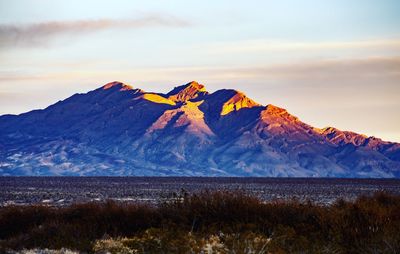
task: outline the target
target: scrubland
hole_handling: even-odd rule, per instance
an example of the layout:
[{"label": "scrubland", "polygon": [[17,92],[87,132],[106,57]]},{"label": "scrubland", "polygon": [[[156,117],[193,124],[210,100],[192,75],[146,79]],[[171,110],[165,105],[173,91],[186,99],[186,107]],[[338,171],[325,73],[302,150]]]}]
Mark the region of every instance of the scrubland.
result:
[{"label": "scrubland", "polygon": [[180,193],[170,200],[157,205],[122,203],[112,201],[77,204],[66,207],[32,206],[9,206],[0,208],[0,252],[30,252],[27,250],[42,250],[42,253],[72,253],[72,251],[90,253],[400,253],[400,196],[379,192],[369,196],[362,196],[354,201],[338,200],[330,205],[321,205],[310,202],[288,201],[277,201],[265,202],[242,192],[204,191],[196,194]]}]

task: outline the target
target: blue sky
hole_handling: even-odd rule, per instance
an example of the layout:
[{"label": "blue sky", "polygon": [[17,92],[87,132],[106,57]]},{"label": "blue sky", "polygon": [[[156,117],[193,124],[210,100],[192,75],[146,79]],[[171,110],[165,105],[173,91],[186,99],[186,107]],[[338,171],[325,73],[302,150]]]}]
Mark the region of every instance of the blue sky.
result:
[{"label": "blue sky", "polygon": [[400,1],[377,0],[288,1],[220,1],[67,1],[45,0],[6,1],[0,0],[0,114],[19,113],[46,106],[77,92],[85,92],[114,80],[120,80],[145,90],[166,92],[174,86],[194,80],[204,84],[210,92],[223,88],[232,88],[240,90],[263,105],[270,103],[286,108],[302,120],[317,127],[333,126],[380,137],[387,140],[400,141]]}]

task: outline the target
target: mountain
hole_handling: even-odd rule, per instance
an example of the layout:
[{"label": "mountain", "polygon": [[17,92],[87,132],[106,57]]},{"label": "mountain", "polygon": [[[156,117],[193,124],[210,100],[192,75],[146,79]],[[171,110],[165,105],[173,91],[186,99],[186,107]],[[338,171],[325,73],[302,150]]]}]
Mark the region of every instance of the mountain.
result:
[{"label": "mountain", "polygon": [[203,85],[194,81],[175,88],[167,94],[146,92],[119,82],[112,82],[85,94],[76,94],[47,108],[18,115],[0,115],[0,175],[141,175],[162,176],[170,175],[189,176],[258,176],[331,177],[400,177],[400,144],[389,142],[348,131],[342,131],[332,127],[322,129],[316,128],[304,123],[284,109],[270,104],[266,106],[259,104],[238,91],[226,89],[208,93]]}]

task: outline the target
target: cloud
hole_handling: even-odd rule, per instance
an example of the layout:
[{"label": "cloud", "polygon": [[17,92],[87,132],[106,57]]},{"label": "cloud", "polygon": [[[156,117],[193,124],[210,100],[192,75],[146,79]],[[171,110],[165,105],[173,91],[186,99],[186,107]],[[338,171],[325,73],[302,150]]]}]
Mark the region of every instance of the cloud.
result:
[{"label": "cloud", "polygon": [[[253,81],[264,82],[270,80],[287,80],[292,81],[295,85],[299,80],[304,81],[311,80],[318,81],[330,79],[331,81],[340,80],[346,80],[350,81],[357,80],[367,80],[373,78],[380,79],[378,78],[392,79],[400,82],[400,56],[392,57],[374,57],[355,59],[333,59],[297,62],[293,63],[230,67],[218,67],[206,66],[188,67],[184,66],[178,67],[159,67],[131,68],[128,63],[118,62],[118,66],[127,66],[124,68],[112,69],[99,72],[97,62],[87,64],[72,71],[70,62],[66,67],[62,64],[53,66],[58,68],[66,69],[66,72],[59,71],[41,72],[27,72],[27,70],[15,71],[0,71],[0,82],[24,80],[49,80],[54,79],[59,80],[67,77],[82,78],[95,78],[112,76],[112,79],[123,77],[125,78],[134,77],[144,81],[159,81],[164,78],[167,80],[176,79],[185,79],[189,80],[203,78],[206,80],[221,81]],[[43,69],[50,66],[45,65],[40,67]],[[112,67],[112,62],[107,63]]]},{"label": "cloud", "polygon": [[236,83],[238,81],[252,83],[270,83],[270,81],[284,81],[291,82],[294,86],[300,82],[309,82],[318,83],[322,86],[325,81],[333,82],[338,81],[338,86],[340,86],[340,82],[346,81],[347,84],[352,82],[359,83],[362,81],[380,80],[392,80],[400,83],[400,56],[392,57],[379,57],[339,59],[315,60],[311,60],[282,64],[262,64],[242,66],[226,67],[211,67],[206,66],[202,67],[185,67],[145,68],[137,68],[134,70],[129,70],[126,74],[130,73],[134,77],[144,77],[153,81],[155,77],[165,77],[166,79],[177,78],[192,80],[193,79],[201,79],[221,82],[228,81]]},{"label": "cloud", "polygon": [[329,78],[351,79],[354,78],[359,80],[374,77],[391,77],[400,79],[400,57],[369,57],[371,58],[355,59],[342,59],[298,62],[291,64],[284,64],[268,65],[260,67],[244,68],[233,70],[238,76],[257,78],[266,78],[299,79],[317,79],[317,80]]},{"label": "cloud", "polygon": [[348,41],[337,41],[333,42],[327,41],[318,42],[296,41],[264,40],[249,40],[234,42],[230,42],[218,43],[208,46],[210,52],[223,54],[224,53],[247,53],[254,52],[258,53],[260,52],[283,51],[313,51],[322,50],[345,49],[385,49],[400,50],[400,39],[377,39],[373,40]]},{"label": "cloud", "polygon": [[59,36],[68,35],[68,36],[83,35],[87,33],[100,31],[114,28],[135,29],[155,27],[184,27],[190,25],[190,23],[172,16],[164,15],[155,15],[151,16],[147,16],[135,19],[106,19],[90,20],[68,21],[54,21],[41,23],[25,24],[0,24],[0,47],[8,47],[25,46],[32,47],[46,45],[51,40]]}]

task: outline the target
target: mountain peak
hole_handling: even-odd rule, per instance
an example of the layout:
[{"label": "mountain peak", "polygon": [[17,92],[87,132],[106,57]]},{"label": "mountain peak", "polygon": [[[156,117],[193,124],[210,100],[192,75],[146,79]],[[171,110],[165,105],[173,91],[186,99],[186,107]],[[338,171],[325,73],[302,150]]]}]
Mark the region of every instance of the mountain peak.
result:
[{"label": "mountain peak", "polygon": [[286,125],[292,125],[294,126],[299,124],[297,123],[301,123],[297,117],[293,115],[290,114],[286,109],[270,104],[268,104],[261,113],[261,119],[268,122],[273,122],[275,125],[280,126],[284,123]]},{"label": "mountain peak", "polygon": [[239,91],[235,90],[227,90],[233,94],[233,96],[223,104],[221,112],[221,115],[224,115],[228,114],[233,111],[237,111],[243,108],[251,108],[257,106],[262,106],[249,98],[243,93]]},{"label": "mountain peak", "polygon": [[187,84],[176,87],[171,91],[167,94],[167,95],[170,100],[184,102],[182,101],[186,101],[197,98],[200,95],[206,94],[207,92],[205,89],[204,85],[200,84],[195,81],[194,81],[187,83]]},{"label": "mountain peak", "polygon": [[276,106],[272,104],[268,104],[265,108],[265,111],[272,115],[281,115],[287,113],[287,110],[283,108]]},{"label": "mountain peak", "polygon": [[114,81],[109,83],[108,83],[103,86],[102,89],[104,90],[113,89],[123,91],[127,90],[131,90],[133,89],[132,86],[128,85],[118,81]]}]

